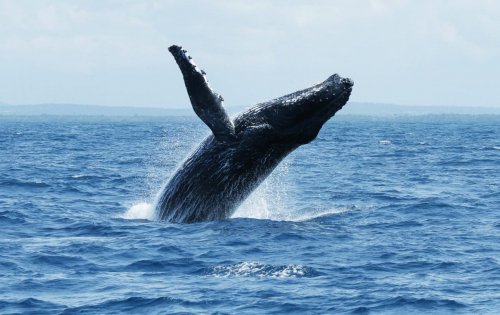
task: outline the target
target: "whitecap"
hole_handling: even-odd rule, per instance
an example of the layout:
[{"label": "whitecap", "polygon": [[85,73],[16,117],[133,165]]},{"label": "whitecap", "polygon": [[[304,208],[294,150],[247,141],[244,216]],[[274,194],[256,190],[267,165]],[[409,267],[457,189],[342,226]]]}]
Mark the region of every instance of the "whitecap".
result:
[{"label": "whitecap", "polygon": [[295,214],[290,221],[305,221],[312,220],[317,218],[344,213],[356,209],[355,207],[340,207],[338,208],[325,209],[321,210],[306,211],[303,213]]},{"label": "whitecap", "polygon": [[337,207],[326,209],[315,209],[289,210],[291,209],[277,207],[277,208],[270,207],[269,203],[263,198],[261,198],[252,200],[251,206],[241,207],[233,214],[232,218],[241,218],[262,219],[274,221],[283,221],[300,222],[312,220],[321,217],[339,214],[358,209],[354,206],[346,207]]},{"label": "whitecap", "polygon": [[280,278],[303,277],[311,277],[319,275],[314,269],[298,264],[293,264],[277,266],[248,261],[244,261],[239,263],[230,265],[220,265],[209,268],[207,274],[217,277],[261,277]]}]

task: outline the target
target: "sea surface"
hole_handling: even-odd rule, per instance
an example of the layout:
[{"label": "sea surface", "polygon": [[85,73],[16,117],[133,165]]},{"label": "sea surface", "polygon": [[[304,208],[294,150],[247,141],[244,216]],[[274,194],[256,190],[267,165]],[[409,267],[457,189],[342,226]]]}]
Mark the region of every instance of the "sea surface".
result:
[{"label": "sea surface", "polygon": [[157,193],[182,161],[208,133],[208,128],[195,117],[129,118],[42,117],[0,117],[0,314],[212,314],[498,314],[500,310],[500,116],[334,117],[326,124],[316,140],[291,154],[229,220],[194,224],[172,224],[155,220],[153,205]]}]

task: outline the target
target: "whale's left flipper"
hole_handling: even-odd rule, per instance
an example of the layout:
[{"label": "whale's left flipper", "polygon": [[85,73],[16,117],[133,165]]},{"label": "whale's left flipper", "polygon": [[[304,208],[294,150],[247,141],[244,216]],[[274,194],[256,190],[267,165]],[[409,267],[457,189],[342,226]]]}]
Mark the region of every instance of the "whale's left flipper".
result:
[{"label": "whale's left flipper", "polygon": [[211,89],[205,76],[205,72],[197,67],[190,56],[180,46],[172,45],[169,49],[182,72],[188,94],[192,105],[195,112],[201,119],[212,131],[215,137],[219,141],[229,141],[236,139],[234,126],[223,106],[223,98]]}]

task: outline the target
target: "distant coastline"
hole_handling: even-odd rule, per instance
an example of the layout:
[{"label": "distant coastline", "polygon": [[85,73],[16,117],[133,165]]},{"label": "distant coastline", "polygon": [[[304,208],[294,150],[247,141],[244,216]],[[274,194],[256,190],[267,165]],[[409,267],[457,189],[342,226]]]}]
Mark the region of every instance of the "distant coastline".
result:
[{"label": "distant coastline", "polygon": [[[43,115],[50,116],[150,116],[158,117],[165,116],[194,116],[194,112],[190,107],[182,108],[133,107],[123,106],[108,106],[94,105],[72,104],[44,104],[22,105],[11,105],[0,102],[0,116],[39,116]],[[336,115],[343,116],[351,115],[356,116],[409,116],[432,115],[500,115],[500,108],[490,107],[484,107],[432,106],[414,106],[374,103],[351,102]],[[231,115],[241,112],[246,107],[228,107],[227,109]]]}]

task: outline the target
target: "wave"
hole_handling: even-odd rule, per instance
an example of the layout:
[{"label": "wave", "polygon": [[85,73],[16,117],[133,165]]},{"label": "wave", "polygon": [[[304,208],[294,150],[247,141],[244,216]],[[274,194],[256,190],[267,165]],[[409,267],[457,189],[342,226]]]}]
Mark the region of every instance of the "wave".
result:
[{"label": "wave", "polygon": [[461,303],[454,300],[447,299],[431,298],[419,298],[399,296],[398,297],[387,299],[380,302],[376,305],[372,307],[359,307],[353,310],[352,313],[367,313],[371,311],[375,311],[390,310],[400,309],[405,310],[400,313],[407,313],[411,308],[416,309],[420,311],[438,311],[442,312],[446,309],[451,310],[449,311],[467,307],[467,305]]},{"label": "wave", "polygon": [[15,224],[22,224],[27,222],[25,218],[27,217],[23,214],[19,212],[15,211],[0,211],[0,222],[2,223]]},{"label": "wave", "polygon": [[162,297],[151,297],[134,296],[121,299],[114,299],[91,305],[84,305],[71,308],[67,308],[60,314],[85,314],[89,313],[93,314],[110,313],[138,314],[151,313],[158,314],[163,313],[175,306],[178,306],[192,310],[196,310],[199,312],[203,312],[208,305],[222,303],[224,300],[208,300],[200,299],[191,301],[191,300],[170,297],[166,296]]},{"label": "wave", "polygon": [[66,268],[70,266],[70,267],[74,268],[79,267],[84,267],[88,270],[96,270],[100,269],[97,266],[81,256],[73,256],[61,254],[53,254],[49,255],[45,254],[39,254],[32,257],[31,258],[34,264],[38,266],[54,266]]},{"label": "wave", "polygon": [[137,157],[133,158],[126,158],[118,160],[117,163],[121,165],[141,164],[145,162],[144,161],[143,158]]},{"label": "wave", "polygon": [[49,233],[48,236],[73,237],[77,236],[80,237],[96,237],[115,236],[115,237],[128,234],[127,232],[119,229],[115,229],[111,226],[105,222],[90,222],[76,221],[76,222],[54,227],[44,227],[43,230],[45,233]]},{"label": "wave", "polygon": [[90,180],[97,179],[101,179],[104,177],[100,176],[87,174],[75,174],[70,176],[69,179],[74,180]]},{"label": "wave", "polygon": [[28,298],[16,301],[4,301],[0,300],[0,312],[5,313],[20,313],[18,314],[27,313],[48,314],[52,314],[61,309],[65,307],[64,305],[55,304],[50,302],[33,298]]},{"label": "wave", "polygon": [[165,273],[178,272],[182,270],[188,270],[192,269],[196,265],[202,264],[202,261],[198,261],[191,258],[175,258],[177,259],[159,260],[149,259],[139,260],[131,263],[125,266],[123,269],[132,272],[161,272]]},{"label": "wave", "polygon": [[206,275],[218,277],[262,277],[279,278],[302,277],[315,277],[322,274],[312,268],[307,266],[291,264],[292,265],[284,265],[276,266],[254,262],[248,262],[244,261],[236,264],[215,266],[204,269],[202,273]]},{"label": "wave", "polygon": [[357,208],[353,206],[351,207],[341,207],[337,208],[325,209],[321,210],[321,209],[309,211],[306,213],[302,213],[294,215],[290,221],[308,221],[323,217],[327,217],[329,216],[336,215],[352,211],[357,209]]},{"label": "wave", "polygon": [[39,179],[34,179],[30,181],[25,181],[14,179],[7,179],[3,180],[0,180],[0,186],[7,186],[11,187],[14,186],[28,188],[41,188],[50,187],[50,185],[46,183]]},{"label": "wave", "polygon": [[342,207],[326,209],[316,209],[314,210],[304,209],[299,212],[295,210],[289,210],[287,211],[279,208],[274,211],[266,206],[257,206],[253,209],[248,209],[240,210],[239,208],[231,218],[243,218],[262,219],[274,221],[282,221],[301,222],[308,221],[323,217],[327,217],[332,215],[336,215],[355,210],[358,208],[354,206],[348,207]]}]

